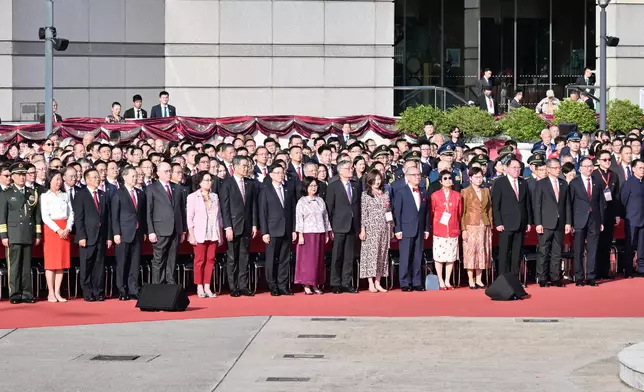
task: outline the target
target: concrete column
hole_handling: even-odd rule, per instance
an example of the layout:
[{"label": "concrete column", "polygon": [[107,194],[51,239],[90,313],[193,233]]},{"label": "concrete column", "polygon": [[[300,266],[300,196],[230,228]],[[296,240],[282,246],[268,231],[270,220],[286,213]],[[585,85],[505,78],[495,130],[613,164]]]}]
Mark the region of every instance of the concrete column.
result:
[{"label": "concrete column", "polygon": [[[464,0],[464,75],[465,77],[464,82],[465,86],[476,86],[481,71],[479,61],[479,50],[480,0]],[[465,98],[469,100],[474,99],[468,88],[465,93]]]}]

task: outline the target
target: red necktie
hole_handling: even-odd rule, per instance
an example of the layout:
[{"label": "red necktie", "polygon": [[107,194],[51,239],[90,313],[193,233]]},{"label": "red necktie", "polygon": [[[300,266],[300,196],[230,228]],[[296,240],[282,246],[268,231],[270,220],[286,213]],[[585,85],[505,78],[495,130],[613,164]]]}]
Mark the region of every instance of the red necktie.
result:
[{"label": "red necktie", "polygon": [[419,193],[419,188],[413,188],[413,192],[415,193]]},{"label": "red necktie", "polygon": [[518,182],[515,178],[513,181],[513,189],[518,200],[519,196],[518,185]]},{"label": "red necktie", "polygon": [[99,214],[100,214],[100,209],[98,197],[98,191],[94,191],[93,193],[93,197],[96,208]]},{"label": "red necktie", "polygon": [[555,180],[554,183],[554,190],[557,203],[559,200],[559,190],[558,181]]},{"label": "red necktie", "polygon": [[135,192],[133,188],[130,192],[131,200],[132,198],[133,205],[135,209],[137,208],[137,204],[135,194]]},{"label": "red necktie", "polygon": [[234,173],[232,165],[231,166],[230,164],[229,169],[230,176],[233,176]]},{"label": "red necktie", "polygon": [[587,186],[586,188],[588,197],[589,197],[590,200],[591,198],[591,185],[590,178],[588,178],[587,181]]},{"label": "red necktie", "polygon": [[266,177],[267,175],[267,170],[265,166],[262,170],[263,172],[263,176]]},{"label": "red necktie", "polygon": [[173,198],[171,190],[169,184],[166,184],[165,189],[166,187],[166,191],[171,202],[173,202]]},{"label": "red necktie", "polygon": [[119,189],[119,184],[117,180],[114,184],[117,190]]},{"label": "red necktie", "polygon": [[297,168],[297,173],[300,181],[302,180],[301,169],[301,168],[299,165]]}]

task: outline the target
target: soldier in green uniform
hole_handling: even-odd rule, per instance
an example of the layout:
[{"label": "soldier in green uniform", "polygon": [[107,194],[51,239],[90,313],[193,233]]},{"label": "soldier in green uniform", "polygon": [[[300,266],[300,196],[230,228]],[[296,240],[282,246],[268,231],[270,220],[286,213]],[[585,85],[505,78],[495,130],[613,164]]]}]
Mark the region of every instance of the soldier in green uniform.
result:
[{"label": "soldier in green uniform", "polygon": [[23,162],[13,164],[10,168],[13,184],[0,193],[0,237],[5,248],[9,275],[9,295],[11,304],[28,303],[35,303],[32,293],[31,266],[31,249],[34,244],[39,245],[42,233],[42,224],[38,191],[25,187],[27,167]]}]

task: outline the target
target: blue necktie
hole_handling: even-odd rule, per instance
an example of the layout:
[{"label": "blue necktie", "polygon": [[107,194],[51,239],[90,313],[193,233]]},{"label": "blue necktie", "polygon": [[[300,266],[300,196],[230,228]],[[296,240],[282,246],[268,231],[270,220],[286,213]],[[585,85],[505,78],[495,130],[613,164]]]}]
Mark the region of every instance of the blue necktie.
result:
[{"label": "blue necktie", "polygon": [[631,175],[632,175],[631,171],[630,166],[627,166],[627,178],[626,178],[627,180],[630,179]]},{"label": "blue necktie", "polygon": [[167,107],[164,107],[163,110],[163,117],[167,117]]},{"label": "blue necktie", "polygon": [[347,181],[345,187],[346,185],[347,194],[349,198],[349,201],[352,201],[352,194],[351,185],[349,181]]}]

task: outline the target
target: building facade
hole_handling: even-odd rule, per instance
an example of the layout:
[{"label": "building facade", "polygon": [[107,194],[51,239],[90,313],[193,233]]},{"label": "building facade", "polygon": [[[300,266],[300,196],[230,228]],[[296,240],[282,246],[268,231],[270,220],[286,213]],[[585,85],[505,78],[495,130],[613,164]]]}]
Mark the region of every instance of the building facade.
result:
[{"label": "building facade", "polygon": [[[54,0],[54,17],[58,35],[71,41],[68,51],[54,53],[54,96],[64,117],[102,117],[109,114],[112,101],[118,101],[127,109],[135,93],[144,96],[144,109],[156,104],[159,90],[167,90],[180,115],[210,117],[244,115],[290,114],[318,116],[339,116],[359,114],[396,115],[408,105],[431,102],[430,94],[395,90],[395,86],[442,86],[462,99],[471,99],[482,69],[491,68],[495,76],[495,94],[511,96],[516,87],[526,91],[527,101],[537,101],[547,88],[554,88],[560,98],[566,93],[565,86],[582,73],[585,64],[595,69],[598,39],[599,12],[593,0],[354,0]],[[38,28],[44,25],[44,0],[0,0],[0,115],[3,121],[27,121],[34,118],[34,107],[42,111],[44,75],[43,44],[37,38]],[[644,0],[614,0],[608,7],[608,33],[621,39],[619,46],[608,50],[608,72],[609,98],[620,96],[637,102],[644,79],[644,41],[639,21],[644,19]]]}]

